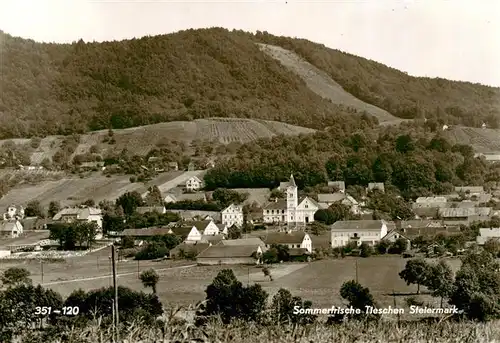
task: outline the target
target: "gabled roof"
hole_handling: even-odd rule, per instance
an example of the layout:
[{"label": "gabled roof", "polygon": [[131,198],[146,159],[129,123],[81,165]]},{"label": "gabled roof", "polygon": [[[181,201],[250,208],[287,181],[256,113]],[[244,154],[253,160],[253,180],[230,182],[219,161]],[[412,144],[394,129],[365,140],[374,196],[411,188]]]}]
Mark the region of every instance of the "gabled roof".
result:
[{"label": "gabled roof", "polygon": [[60,217],[67,216],[77,216],[77,219],[83,220],[87,219],[90,215],[101,215],[102,213],[101,209],[97,208],[87,207],[83,208],[66,208],[58,212],[53,218],[53,220],[58,220],[62,218]]},{"label": "gabled roof", "polygon": [[231,204],[220,212],[225,213],[231,210],[231,211],[235,211],[242,212],[243,210],[242,206],[234,204]]},{"label": "gabled roof", "polygon": [[200,253],[196,258],[230,258],[247,257],[251,257],[257,250],[258,246],[240,246],[222,245],[217,245],[211,246]]},{"label": "gabled roof", "polygon": [[318,200],[319,202],[328,203],[334,203],[340,201],[341,201],[347,198],[347,196],[345,193],[337,192],[335,193],[328,193],[318,194]]},{"label": "gabled roof", "polygon": [[360,231],[358,230],[365,231],[380,231],[383,224],[386,223],[386,224],[390,230],[390,226],[394,226],[394,223],[385,222],[384,220],[354,220],[350,221],[338,221],[333,224],[330,227],[332,231]]},{"label": "gabled roof", "polygon": [[373,182],[368,184],[368,190],[371,190],[378,189],[382,191],[384,191],[385,188],[384,183],[379,183],[381,182],[375,183],[377,182],[373,183]]},{"label": "gabled roof", "polygon": [[441,221],[437,220],[409,220],[407,221],[401,221],[399,226],[403,229],[412,228],[417,228],[436,227],[443,227],[443,223]]},{"label": "gabled roof", "polygon": [[196,221],[192,222],[192,224],[198,231],[203,232],[208,226],[212,221],[208,220],[203,220],[205,221]]},{"label": "gabled roof", "polygon": [[390,238],[391,236],[398,235],[405,239],[410,240],[410,238],[406,236],[406,234],[396,229],[392,229],[394,230],[390,230],[382,239],[383,240]]},{"label": "gabled roof", "polygon": [[177,236],[183,237],[187,237],[189,234],[192,228],[192,224],[191,226],[186,225],[183,225],[179,226],[171,227],[170,230]]},{"label": "gabled roof", "polygon": [[447,202],[447,201],[446,197],[441,196],[437,196],[435,197],[418,197],[415,202],[418,203],[432,203]]},{"label": "gabled roof", "polygon": [[476,207],[474,208],[439,208],[439,215],[444,218],[464,217],[477,216],[489,216],[493,208],[485,207]]},{"label": "gabled roof", "polygon": [[207,242],[215,245],[223,241],[224,240],[224,236],[219,234],[220,235],[202,235],[201,240],[203,242]]},{"label": "gabled roof", "polygon": [[259,246],[264,247],[265,243],[259,238],[254,237],[256,238],[233,239],[229,240],[223,240],[220,244],[224,245],[233,246]]},{"label": "gabled roof", "polygon": [[289,187],[296,187],[296,184],[293,175],[293,173],[290,177],[289,181],[284,182],[280,182],[279,189],[282,191],[288,188]]},{"label": "gabled roof", "polygon": [[192,220],[197,217],[204,218],[207,216],[209,216],[215,220],[215,221],[219,221],[221,216],[220,212],[216,211],[198,211],[192,210],[194,211],[188,210],[169,210],[169,212],[176,213],[180,215],[182,219],[187,220]]},{"label": "gabled roof", "polygon": [[190,243],[182,243],[170,250],[169,254],[172,256],[172,255],[176,255],[180,253],[182,251],[181,250],[185,252],[192,252],[196,254],[198,254],[207,249],[210,245],[210,243],[198,242],[197,242],[189,244]]},{"label": "gabled roof", "polygon": [[306,233],[302,231],[293,231],[291,232],[271,232],[260,236],[261,240],[265,242],[266,245],[277,244],[301,244],[303,241]]},{"label": "gabled roof", "polygon": [[170,234],[170,229],[168,228],[146,228],[142,229],[125,229],[118,235],[121,236],[143,237],[150,237],[157,236],[166,235]]},{"label": "gabled roof", "polygon": [[287,203],[286,199],[278,199],[278,200],[274,202],[272,201],[266,204],[263,209],[266,210],[286,210],[287,208]]},{"label": "gabled roof", "polygon": [[193,180],[201,183],[202,181],[201,179],[196,176],[193,176],[189,178],[186,182],[186,183],[190,181],[191,180]]}]

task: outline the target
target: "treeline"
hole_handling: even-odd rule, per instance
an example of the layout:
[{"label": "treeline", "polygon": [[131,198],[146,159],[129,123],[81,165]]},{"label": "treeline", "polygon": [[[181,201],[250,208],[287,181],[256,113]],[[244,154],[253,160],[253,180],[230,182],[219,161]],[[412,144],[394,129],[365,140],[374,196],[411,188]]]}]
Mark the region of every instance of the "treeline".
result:
[{"label": "treeline", "polygon": [[475,158],[471,147],[463,145],[451,145],[438,134],[433,136],[425,131],[413,131],[413,126],[401,129],[389,128],[381,131],[365,129],[364,132],[333,129],[311,135],[298,137],[275,137],[271,139],[265,139],[241,146],[235,156],[220,163],[206,174],[205,183],[208,190],[220,187],[231,188],[276,187],[281,181],[287,180],[292,172],[299,188],[316,186],[325,183],[329,180],[344,180],[347,186],[366,186],[370,182],[384,182],[387,190],[397,192],[407,198],[446,193],[453,190],[453,185],[491,185],[500,180],[500,171],[497,166],[487,164],[482,160]]},{"label": "treeline", "polygon": [[253,34],[217,28],[183,31],[171,34],[116,42],[88,43],[81,40],[72,44],[42,44],[0,33],[3,57],[3,96],[0,100],[0,138],[5,138],[79,133],[100,129],[130,127],[167,121],[214,117],[240,117],[276,120],[316,128],[325,128],[333,120],[355,114],[356,110],[331,103],[312,92],[300,78],[260,50],[256,42],[276,44],[296,52],[310,62],[328,73],[348,91],[360,98],[403,118],[427,118],[432,121],[479,126],[484,121],[491,127],[496,127],[499,114],[496,104],[499,94],[498,89],[474,84],[436,79],[416,78],[379,63],[331,49],[308,41],[274,36],[264,33]]}]

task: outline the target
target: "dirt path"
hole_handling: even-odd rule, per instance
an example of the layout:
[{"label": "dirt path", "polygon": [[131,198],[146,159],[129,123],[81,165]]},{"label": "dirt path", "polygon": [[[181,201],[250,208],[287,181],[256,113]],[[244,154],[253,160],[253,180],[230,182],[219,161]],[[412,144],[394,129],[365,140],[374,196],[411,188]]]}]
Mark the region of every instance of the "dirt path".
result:
[{"label": "dirt path", "polygon": [[259,44],[261,50],[284,65],[303,79],[311,90],[323,98],[330,100],[334,103],[355,108],[359,111],[364,111],[378,118],[381,125],[397,124],[405,120],[396,117],[384,110],[373,105],[366,103],[347,92],[335,81],[326,73],[303,59],[295,53],[277,46],[263,44]]},{"label": "dirt path", "polygon": [[[67,280],[50,282],[41,284],[43,286],[50,286],[55,285],[72,283],[79,282],[91,281],[103,279],[110,278],[112,277],[112,273],[107,275],[98,276],[94,277],[82,278]],[[192,264],[192,265],[183,266],[166,268],[157,269],[153,268],[158,274],[161,274],[161,272],[174,270],[177,269],[182,269],[191,268],[195,266],[196,266],[196,264]],[[135,271],[133,272],[124,273],[120,274],[117,274],[117,277],[121,277],[133,275],[136,276],[137,272]]]}]

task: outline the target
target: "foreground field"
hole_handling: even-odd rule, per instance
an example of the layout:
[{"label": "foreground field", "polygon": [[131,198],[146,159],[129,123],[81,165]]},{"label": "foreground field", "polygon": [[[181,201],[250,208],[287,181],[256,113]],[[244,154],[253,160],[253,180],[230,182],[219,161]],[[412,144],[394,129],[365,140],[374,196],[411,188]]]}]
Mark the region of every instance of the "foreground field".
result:
[{"label": "foreground field", "polygon": [[[190,261],[176,262],[120,262],[118,266],[119,284],[138,290],[144,289],[137,276],[137,269],[155,268],[161,276],[158,286],[158,294],[162,302],[168,306],[185,306],[193,304],[204,299],[206,288],[221,269],[231,268],[240,281],[245,284],[259,283],[272,297],[281,287],[290,290],[292,294],[312,301],[315,307],[324,307],[339,306],[343,304],[339,291],[343,282],[356,279],[356,260],[352,258],[335,260],[325,260],[308,263],[283,264],[270,267],[273,281],[263,275],[262,269],[255,266],[196,266]],[[109,251],[106,250],[80,258],[74,258],[64,263],[44,264],[44,284],[66,296],[78,288],[88,290],[111,285]],[[358,259],[358,280],[363,286],[368,287],[381,307],[394,306],[394,300],[398,307],[406,307],[405,297],[416,293],[417,287],[413,285],[408,286],[397,274],[403,269],[407,260],[400,257],[389,256]],[[32,273],[34,282],[41,282],[41,267],[39,263],[33,262],[25,265]],[[434,306],[439,305],[439,300],[424,294],[419,296],[422,300]],[[448,259],[452,269],[457,270],[460,264],[459,260]],[[0,269],[9,267],[4,264],[0,264]]]},{"label": "foreground field", "polygon": [[199,175],[201,171],[184,172],[180,171],[175,171],[161,174],[147,184],[139,183],[131,183],[128,175],[113,175],[109,177],[96,173],[92,177],[84,178],[65,178],[55,181],[44,181],[35,185],[27,185],[15,188],[9,191],[5,196],[0,199],[0,208],[4,208],[13,204],[22,205],[32,200],[39,200],[42,206],[46,206],[52,201],[59,201],[62,206],[69,206],[80,203],[88,199],[92,199],[97,203],[102,200],[114,200],[126,192],[137,191],[142,194],[145,193],[150,185],[157,185],[164,192],[171,188],[175,187],[177,182],[183,183],[189,177],[193,175]]},{"label": "foreground field", "polygon": [[[261,138],[268,138],[278,135],[293,135],[313,133],[312,129],[302,127],[274,121],[228,118],[212,118],[210,119],[199,119],[192,121],[178,121],[137,127],[114,131],[115,144],[111,145],[104,142],[108,134],[107,130],[96,131],[80,136],[80,143],[73,154],[84,154],[89,152],[92,146],[98,146],[100,152],[104,155],[108,153],[118,153],[126,148],[131,154],[145,155],[159,143],[169,140],[184,141],[188,146],[193,140],[214,141],[225,144],[236,142],[246,143]],[[31,155],[31,164],[40,164],[44,158],[51,159],[60,147],[64,136],[49,136],[42,139],[40,145]],[[28,144],[30,139],[11,139],[17,144]],[[0,148],[4,143],[8,140],[0,140]]]}]

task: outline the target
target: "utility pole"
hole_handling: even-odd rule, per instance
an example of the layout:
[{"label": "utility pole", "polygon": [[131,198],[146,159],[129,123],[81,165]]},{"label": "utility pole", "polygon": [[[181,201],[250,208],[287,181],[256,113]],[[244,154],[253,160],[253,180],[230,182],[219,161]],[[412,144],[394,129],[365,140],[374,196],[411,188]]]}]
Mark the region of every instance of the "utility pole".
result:
[{"label": "utility pole", "polygon": [[43,268],[43,260],[40,261],[41,269],[41,285],[42,283],[43,285],[44,279],[43,273],[44,275]]},{"label": "utility pole", "polygon": [[[396,296],[394,289],[392,293],[393,297],[393,302],[395,310],[397,308],[396,297]],[[397,315],[398,321],[398,328],[400,325],[400,315],[398,311]]]},{"label": "utility pole", "polygon": [[114,325],[115,327],[115,331],[114,329],[116,339],[115,342],[118,342],[119,336],[119,316],[118,295],[117,279],[116,266],[116,249],[114,244],[110,247],[112,247],[112,263],[113,277],[114,299],[114,305],[115,321]]},{"label": "utility pole", "polygon": [[96,260],[97,270],[99,273],[99,256],[97,256]]},{"label": "utility pole", "polygon": [[137,261],[137,277],[139,280],[140,276],[140,264],[139,266],[140,261],[138,259]]},{"label": "utility pole", "polygon": [[355,271],[356,281],[358,284],[358,260],[356,257],[355,264]]}]

